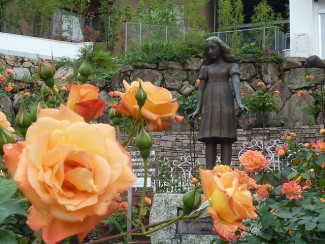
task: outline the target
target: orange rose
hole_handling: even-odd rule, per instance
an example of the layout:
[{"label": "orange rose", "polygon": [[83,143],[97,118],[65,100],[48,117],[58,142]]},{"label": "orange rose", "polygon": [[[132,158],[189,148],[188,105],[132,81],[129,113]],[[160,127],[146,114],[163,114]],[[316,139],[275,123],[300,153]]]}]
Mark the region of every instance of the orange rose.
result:
[{"label": "orange rose", "polygon": [[325,129],[321,129],[320,132],[320,134],[324,135],[325,133]]},{"label": "orange rose", "polygon": [[122,211],[127,211],[128,207],[128,203],[126,202],[121,202],[119,205],[119,209]]},{"label": "orange rose", "polygon": [[151,206],[152,202],[150,198],[146,197],[145,197],[144,201],[146,205]]},{"label": "orange rose", "polygon": [[269,167],[269,161],[260,151],[256,151],[248,150],[248,151],[241,155],[239,159],[241,164],[244,168],[246,172],[251,173],[255,173],[259,171],[263,170]]},{"label": "orange rose", "polygon": [[112,96],[117,96],[121,97],[121,101],[117,104],[110,106],[117,110],[116,111],[126,115],[131,115],[136,119],[139,108],[135,96],[139,86],[139,82],[142,82],[142,88],[144,89],[147,94],[147,99],[144,105],[141,110],[141,116],[146,119],[150,122],[150,127],[156,131],[160,131],[170,126],[170,124],[163,121],[170,118],[179,122],[183,120],[183,116],[177,116],[176,113],[179,107],[178,103],[173,101],[171,92],[164,88],[155,86],[150,82],[143,82],[139,79],[139,81],[132,82],[130,86],[125,80],[123,82],[125,89],[125,93],[115,91],[115,92],[108,93]]},{"label": "orange rose", "polygon": [[304,90],[299,90],[301,91],[297,91],[299,92],[297,93],[299,97],[300,97],[304,96],[307,92]]},{"label": "orange rose", "polygon": [[260,81],[256,84],[258,85],[256,86],[263,87],[265,86],[264,82]]},{"label": "orange rose", "polygon": [[85,120],[87,122],[91,121],[94,117],[102,115],[105,108],[105,101],[101,99],[98,99],[99,92],[99,88],[89,84],[85,84],[81,85],[78,83],[77,85],[70,83],[69,88],[70,92],[68,97],[67,106],[72,110],[82,116]]},{"label": "orange rose", "polygon": [[8,68],[9,69],[6,69],[5,73],[11,76],[12,74],[13,76],[13,70]]},{"label": "orange rose", "polygon": [[321,141],[322,140],[318,140],[316,143],[312,142],[312,146],[319,150],[319,151],[324,152],[325,152],[325,142]]},{"label": "orange rose", "polygon": [[200,169],[200,175],[203,191],[210,204],[209,212],[213,219],[214,225],[214,229],[224,241],[232,241],[235,237],[235,233],[239,228],[243,229],[247,228],[241,224],[242,220],[244,219],[257,217],[253,203],[253,198],[250,191],[247,188],[247,184],[240,184],[239,179],[240,176],[238,172],[234,171],[224,173],[219,177],[216,170],[204,170]]},{"label": "orange rose", "polygon": [[295,199],[297,200],[301,198],[300,194],[302,193],[302,190],[300,185],[295,181],[291,181],[287,183],[284,183],[281,190],[281,192],[284,194],[286,194],[286,198],[291,199]]},{"label": "orange rose", "polygon": [[61,104],[60,110],[52,109],[45,109],[41,110],[37,121],[28,128],[25,141],[4,146],[4,160],[15,182],[32,205],[28,212],[27,224],[34,231],[42,231],[42,238],[47,243],[55,243],[74,235],[78,235],[80,243],[91,230],[101,221],[117,210],[118,204],[113,200],[116,194],[124,191],[133,185],[136,179],[132,171],[130,155],[124,150],[116,140],[115,129],[109,125],[103,124],[89,124],[84,122],[83,118]]},{"label": "orange rose", "polygon": [[198,182],[197,178],[194,177],[190,179],[190,183],[193,185],[194,185]]}]

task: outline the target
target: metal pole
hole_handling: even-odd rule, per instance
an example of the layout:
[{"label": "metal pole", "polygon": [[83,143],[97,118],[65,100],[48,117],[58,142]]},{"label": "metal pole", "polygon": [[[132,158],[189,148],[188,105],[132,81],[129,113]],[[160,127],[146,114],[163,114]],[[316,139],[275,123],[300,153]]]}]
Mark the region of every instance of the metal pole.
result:
[{"label": "metal pole", "polygon": [[127,48],[128,42],[127,44],[128,40],[128,35],[127,37],[128,31],[128,22],[126,22],[125,35],[125,58],[127,58]]},{"label": "metal pole", "polygon": [[142,44],[142,23],[138,23],[140,24],[139,39],[139,43],[141,47]]},{"label": "metal pole", "polygon": [[265,27],[263,27],[263,41],[262,48],[264,51],[265,47],[265,33],[266,35],[265,31]]},{"label": "metal pole", "polygon": [[216,0],[214,0],[214,34],[215,36],[216,28]]},{"label": "metal pole", "polygon": [[[132,219],[132,187],[128,189],[128,199],[127,203],[128,201],[127,215],[130,220]],[[127,231],[130,231],[132,229],[132,225],[130,221],[127,221]]]},{"label": "metal pole", "polygon": [[186,29],[186,27],[184,25],[183,30],[184,35],[183,36],[185,42],[186,39],[185,35]]}]

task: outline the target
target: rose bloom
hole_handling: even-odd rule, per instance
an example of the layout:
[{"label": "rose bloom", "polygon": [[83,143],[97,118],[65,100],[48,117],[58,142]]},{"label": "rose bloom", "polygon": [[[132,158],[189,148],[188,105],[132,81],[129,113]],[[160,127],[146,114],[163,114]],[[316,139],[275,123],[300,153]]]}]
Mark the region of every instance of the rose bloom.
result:
[{"label": "rose bloom", "polygon": [[115,128],[106,124],[91,124],[85,123],[83,118],[62,104],[60,110],[52,109],[42,109],[36,122],[29,127],[26,136],[26,141],[21,141],[15,144],[4,145],[4,160],[12,177],[24,195],[32,205],[28,211],[27,225],[36,232],[42,231],[42,238],[45,243],[55,243],[74,235],[78,235],[80,243],[91,230],[101,221],[117,210],[118,204],[113,200],[116,194],[123,192],[134,184],[136,178],[131,168],[131,157],[116,140]]},{"label": "rose bloom", "polygon": [[11,76],[12,74],[13,76],[13,70],[8,68],[9,69],[6,69],[5,73]]},{"label": "rose bloom", "polygon": [[143,82],[139,78],[139,81],[133,81],[130,86],[124,79],[123,83],[125,88],[125,93],[119,92],[117,91],[109,93],[112,96],[119,96],[122,100],[117,104],[111,105],[116,111],[125,115],[131,115],[136,119],[139,108],[135,95],[137,91],[139,86],[139,82],[142,83],[142,87],[147,94],[147,99],[144,105],[141,110],[141,117],[142,117],[150,122],[150,128],[156,131],[160,131],[170,126],[170,124],[162,120],[172,119],[178,122],[182,121],[183,116],[175,115],[179,107],[179,103],[173,101],[171,92],[164,88],[155,86],[150,82]]},{"label": "rose bloom", "polygon": [[301,91],[297,91],[299,92],[297,93],[299,97],[300,97],[304,96],[307,92],[304,90],[299,90]]},{"label": "rose bloom", "polygon": [[72,110],[83,117],[84,117],[85,121],[87,122],[91,121],[94,117],[102,115],[105,108],[105,101],[102,99],[98,99],[99,93],[99,88],[89,84],[85,84],[81,85],[78,83],[77,85],[70,83],[68,87],[70,92],[68,97],[67,106]]},{"label": "rose bloom", "polygon": [[241,164],[244,168],[246,172],[251,173],[255,173],[259,171],[261,171],[267,168],[269,168],[269,162],[270,162],[260,151],[256,151],[248,150],[248,151],[241,155],[239,159]]},{"label": "rose bloom", "polygon": [[205,196],[210,204],[209,212],[212,217],[214,225],[214,232],[215,230],[224,241],[232,241],[235,237],[235,232],[239,229],[246,229],[246,227],[241,223],[243,219],[251,219],[257,217],[253,203],[253,198],[250,191],[247,188],[247,184],[240,184],[238,172],[233,171],[224,173],[220,176],[218,175],[216,170],[204,170],[200,169],[200,176],[202,184],[202,188]]},{"label": "rose bloom", "polygon": [[127,202],[123,202],[119,204],[119,209],[122,211],[127,211],[128,205],[128,203]]},{"label": "rose bloom", "polygon": [[274,188],[272,185],[268,184],[263,184],[265,185],[260,185],[258,188],[257,192],[255,193],[257,193],[257,197],[261,199],[264,199],[268,197],[271,190],[275,189]]},{"label": "rose bloom", "polygon": [[307,76],[306,77],[307,80],[312,80],[313,78],[314,77],[309,75]]},{"label": "rose bloom", "polygon": [[292,132],[289,134],[292,136],[296,136],[296,133]]},{"label": "rose bloom", "polygon": [[264,82],[260,81],[257,83],[258,88],[259,87],[264,87],[265,86]]},{"label": "rose bloom", "polygon": [[275,95],[280,95],[280,91],[276,90],[275,92],[274,90]]},{"label": "rose bloom", "polygon": [[301,186],[295,181],[291,181],[287,183],[285,183],[283,184],[281,192],[284,194],[286,194],[286,197],[291,200],[292,199],[296,199],[296,200],[301,198],[300,195],[302,192]]},{"label": "rose bloom", "polygon": [[0,111],[0,126],[8,130],[8,131],[15,132],[13,128],[12,128],[10,123],[7,119],[5,114],[4,113]]},{"label": "rose bloom", "polygon": [[5,76],[0,74],[0,83],[5,82],[7,79]]},{"label": "rose bloom", "polygon": [[264,199],[268,197],[269,193],[265,188],[259,188],[256,193],[258,198],[260,199]]},{"label": "rose bloom", "polygon": [[324,135],[325,133],[325,129],[321,129],[320,132],[320,134]]},{"label": "rose bloom", "polygon": [[286,136],[286,140],[291,140],[293,138],[290,136]]},{"label": "rose bloom", "polygon": [[315,143],[313,142],[311,143],[312,145],[313,146],[317,149],[322,152],[325,152],[325,143],[323,141],[319,140]]},{"label": "rose bloom", "polygon": [[198,182],[197,178],[194,177],[190,179],[190,183],[194,185]]},{"label": "rose bloom", "polygon": [[276,153],[281,157],[283,157],[285,155],[285,151],[281,149]]},{"label": "rose bloom", "polygon": [[145,196],[144,202],[146,205],[151,206],[152,202],[150,198],[146,197]]},{"label": "rose bloom", "polygon": [[197,85],[200,85],[200,79],[197,79],[196,81]]}]

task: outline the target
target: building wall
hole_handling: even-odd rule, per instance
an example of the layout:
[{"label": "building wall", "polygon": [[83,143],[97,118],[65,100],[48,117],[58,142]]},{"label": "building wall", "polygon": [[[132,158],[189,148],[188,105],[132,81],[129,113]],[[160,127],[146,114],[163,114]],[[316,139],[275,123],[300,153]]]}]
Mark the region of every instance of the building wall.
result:
[{"label": "building wall", "polygon": [[290,0],[289,4],[290,12],[290,38],[291,42],[290,44],[291,48],[290,52],[290,56],[308,57],[312,55],[317,55],[324,59],[324,55],[321,55],[321,46],[325,49],[325,40],[320,41],[320,28],[319,11],[323,9],[325,10],[325,0],[318,0],[318,2],[314,2],[313,0],[304,1],[298,0]]}]

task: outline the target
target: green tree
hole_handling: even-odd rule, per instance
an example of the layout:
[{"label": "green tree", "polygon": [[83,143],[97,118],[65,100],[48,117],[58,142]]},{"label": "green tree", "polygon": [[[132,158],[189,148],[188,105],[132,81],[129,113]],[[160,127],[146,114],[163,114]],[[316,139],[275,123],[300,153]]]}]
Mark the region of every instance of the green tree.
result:
[{"label": "green tree", "polygon": [[[281,15],[280,13],[276,13],[272,7],[268,4],[266,0],[262,0],[258,5],[254,7],[254,13],[251,18],[251,22],[254,23],[258,23],[262,24],[263,27],[269,27],[273,25],[274,24],[266,24],[269,22],[283,20]],[[261,40],[262,43],[260,43],[260,48],[265,49],[269,48],[273,45],[274,41],[273,40],[275,36],[275,28],[263,28],[263,29],[252,31],[252,35],[256,37],[255,39],[257,40]]]}]

